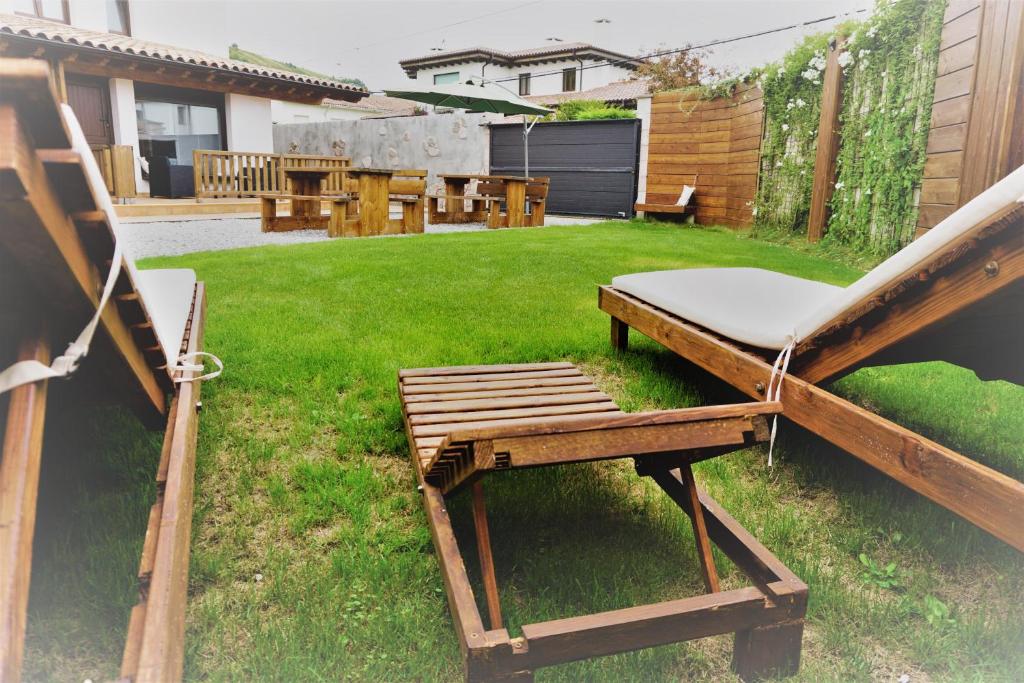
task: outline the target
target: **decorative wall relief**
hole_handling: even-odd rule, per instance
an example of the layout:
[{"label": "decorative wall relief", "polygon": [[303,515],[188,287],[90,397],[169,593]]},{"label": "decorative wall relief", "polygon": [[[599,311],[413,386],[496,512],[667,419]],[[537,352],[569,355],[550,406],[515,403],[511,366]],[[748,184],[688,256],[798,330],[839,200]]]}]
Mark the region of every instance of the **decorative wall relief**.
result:
[{"label": "decorative wall relief", "polygon": [[403,133],[402,138],[403,142],[411,142],[412,138],[411,131],[407,130]]},{"label": "decorative wall relief", "polygon": [[387,152],[387,157],[389,166],[395,167],[399,167],[399,154],[397,150],[393,147],[388,147]]},{"label": "decorative wall relief", "polygon": [[346,142],[341,139],[335,139],[331,144],[331,151],[334,156],[344,156],[346,148]]},{"label": "decorative wall relief", "polygon": [[423,148],[429,157],[436,157],[441,154],[441,150],[434,136],[427,136],[423,142]]},{"label": "decorative wall relief", "polygon": [[367,168],[372,167],[372,158],[369,154],[362,157],[361,162],[362,167]]},{"label": "decorative wall relief", "polygon": [[453,122],[452,132],[458,139],[465,140],[468,136],[465,120],[460,117]]},{"label": "decorative wall relief", "polygon": [[299,146],[297,142],[293,140],[289,143],[288,152],[290,154],[296,154],[299,150]]}]

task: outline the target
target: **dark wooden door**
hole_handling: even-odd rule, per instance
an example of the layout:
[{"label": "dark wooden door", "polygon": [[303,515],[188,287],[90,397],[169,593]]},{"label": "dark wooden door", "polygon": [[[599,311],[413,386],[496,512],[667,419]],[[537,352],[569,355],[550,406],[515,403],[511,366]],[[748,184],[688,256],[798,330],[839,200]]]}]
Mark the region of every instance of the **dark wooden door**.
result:
[{"label": "dark wooden door", "polygon": [[106,82],[100,79],[91,79],[73,78],[69,76],[66,83],[68,102],[76,116],[90,145],[108,145],[113,143],[109,91]]}]

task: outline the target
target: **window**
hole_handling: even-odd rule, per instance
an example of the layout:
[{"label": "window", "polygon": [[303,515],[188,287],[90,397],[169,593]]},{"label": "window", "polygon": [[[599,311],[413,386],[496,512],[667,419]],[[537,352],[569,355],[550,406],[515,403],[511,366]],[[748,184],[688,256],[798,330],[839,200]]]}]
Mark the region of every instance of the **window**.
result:
[{"label": "window", "polygon": [[576,68],[565,68],[562,73],[562,92],[571,92],[576,90]]},{"label": "window", "polygon": [[39,17],[65,23],[69,23],[69,19],[68,4],[67,0],[15,0],[14,7],[16,13]]},{"label": "window", "polygon": [[125,35],[131,35],[129,10],[127,0],[107,0],[106,4],[107,8],[107,27],[109,31]]},{"label": "window", "polygon": [[188,165],[192,163],[192,151],[196,149],[223,150],[224,132],[224,104],[223,95],[140,83],[135,83],[137,128],[139,137],[140,156],[148,158],[167,157],[174,164]]},{"label": "window", "polygon": [[459,80],[459,72],[449,72],[451,73],[435,74],[433,77],[433,82],[435,85],[440,84],[444,84],[457,83]]},{"label": "window", "polygon": [[526,96],[530,94],[530,73],[524,73],[519,75],[519,96]]}]

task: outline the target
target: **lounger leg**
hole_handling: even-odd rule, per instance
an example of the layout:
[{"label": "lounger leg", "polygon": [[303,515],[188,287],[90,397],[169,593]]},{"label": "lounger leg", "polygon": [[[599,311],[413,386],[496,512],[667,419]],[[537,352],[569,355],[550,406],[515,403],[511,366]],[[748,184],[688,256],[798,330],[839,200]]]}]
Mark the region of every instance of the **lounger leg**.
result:
[{"label": "lounger leg", "polygon": [[[32,548],[38,490],[48,382],[44,380],[15,388],[11,392],[0,464],[0,681],[19,681],[23,654],[31,565]],[[49,345],[42,337],[24,342],[18,360],[37,360],[45,364],[50,362]]]},{"label": "lounger leg", "polygon": [[625,352],[628,348],[628,336],[629,326],[624,322],[614,317],[611,317],[611,344],[616,351]]},{"label": "lounger leg", "polygon": [[482,574],[490,618],[491,629],[502,629],[502,618],[489,535],[482,481],[478,479],[472,486],[473,508],[473,515]]},{"label": "lounger leg", "polygon": [[785,677],[796,674],[799,669],[802,641],[803,619],[795,622],[767,626],[737,632],[735,636],[732,668],[743,681],[757,681],[767,678]]},{"label": "lounger leg", "polygon": [[699,500],[697,488],[690,463],[687,463],[680,467],[680,472],[683,481],[686,486],[691,510],[693,511],[692,522],[697,550],[706,587],[709,593],[719,592],[719,582],[710,542],[708,536],[702,507]]}]

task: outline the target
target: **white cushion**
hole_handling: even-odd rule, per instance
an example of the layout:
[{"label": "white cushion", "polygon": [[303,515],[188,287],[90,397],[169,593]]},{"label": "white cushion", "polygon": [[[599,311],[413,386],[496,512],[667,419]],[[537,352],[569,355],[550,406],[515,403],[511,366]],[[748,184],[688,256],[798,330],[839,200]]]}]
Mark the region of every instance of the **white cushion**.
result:
[{"label": "white cushion", "polygon": [[176,367],[187,323],[191,309],[196,279],[194,271],[187,269],[156,269],[137,271],[135,283],[152,321],[156,335],[164,352],[169,367]]},{"label": "white cushion", "polygon": [[1024,200],[1024,169],[1023,165],[955,212],[935,227],[845,289],[761,269],[737,268],[672,270],[619,276],[613,279],[612,286],[666,311],[734,340],[767,349],[781,349],[792,340],[800,341],[813,336],[838,320],[843,320],[864,302],[897,284],[915,272],[959,237],[1009,205]]},{"label": "white cushion", "polygon": [[681,193],[676,203],[677,206],[684,207],[688,205],[691,198],[695,191],[695,187],[687,185],[684,185]]},{"label": "white cushion", "polygon": [[[176,368],[196,282],[195,271],[182,269],[138,271],[131,257],[124,255],[123,264],[151,319],[169,368]],[[61,108],[71,136],[72,148],[80,155],[98,208],[107,215],[115,240],[119,240],[119,221],[94,155],[71,108],[65,104]]]},{"label": "white cushion", "polygon": [[833,299],[843,291],[840,287],[756,268],[708,268],[649,272],[620,276],[613,279],[612,286],[657,307],[737,341],[768,349],[781,349],[791,340],[794,326],[829,299]]}]

